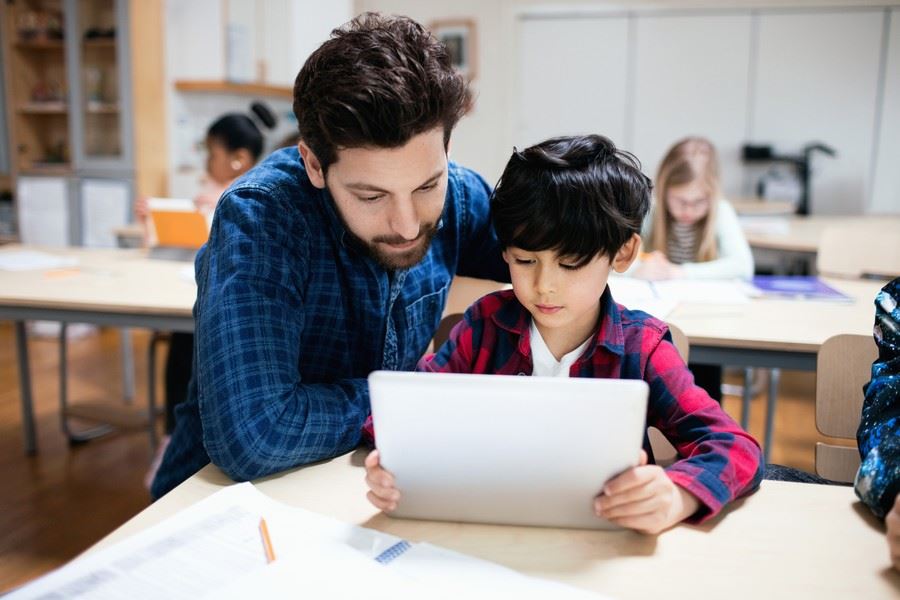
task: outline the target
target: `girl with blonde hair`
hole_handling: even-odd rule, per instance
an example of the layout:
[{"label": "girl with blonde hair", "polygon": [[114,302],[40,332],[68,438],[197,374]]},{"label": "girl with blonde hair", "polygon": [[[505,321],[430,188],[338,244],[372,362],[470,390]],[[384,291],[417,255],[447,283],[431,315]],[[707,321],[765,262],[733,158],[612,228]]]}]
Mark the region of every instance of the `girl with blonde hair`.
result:
[{"label": "girl with blonde hair", "polygon": [[688,137],[673,145],[662,160],[656,177],[656,196],[642,231],[644,253],[640,264],[633,273],[637,277],[654,280],[679,278],[696,279],[749,279],[753,274],[753,258],[734,210],[721,194],[718,161],[715,148],[709,140],[699,137]]}]

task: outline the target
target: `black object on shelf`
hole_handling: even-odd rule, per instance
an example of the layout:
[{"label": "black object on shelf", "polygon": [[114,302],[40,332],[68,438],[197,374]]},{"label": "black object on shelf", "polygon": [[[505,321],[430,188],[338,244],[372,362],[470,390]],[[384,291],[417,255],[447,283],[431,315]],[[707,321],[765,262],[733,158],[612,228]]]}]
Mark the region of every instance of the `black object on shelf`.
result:
[{"label": "black object on shelf", "polygon": [[774,162],[791,164],[796,168],[801,186],[801,193],[796,213],[802,215],[808,215],[811,209],[810,188],[810,157],[816,150],[832,157],[836,156],[836,151],[822,142],[812,142],[805,145],[799,155],[778,155],[774,153],[770,145],[761,145],[745,144],[742,148],[742,157],[745,162]]}]

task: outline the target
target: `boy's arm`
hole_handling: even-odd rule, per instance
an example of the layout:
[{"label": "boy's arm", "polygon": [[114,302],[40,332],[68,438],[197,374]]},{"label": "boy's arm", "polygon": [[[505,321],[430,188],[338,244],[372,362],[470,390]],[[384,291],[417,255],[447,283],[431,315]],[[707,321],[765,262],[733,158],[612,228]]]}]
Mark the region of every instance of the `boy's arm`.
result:
[{"label": "boy's arm", "polygon": [[362,424],[369,410],[368,391],[365,379],[345,379],[326,384],[312,384],[303,380],[298,370],[301,352],[315,352],[315,348],[301,348],[299,341],[305,328],[315,326],[315,307],[304,302],[302,287],[308,275],[306,224],[299,218],[277,206],[284,203],[276,194],[243,189],[226,196],[218,207],[212,232],[198,275],[199,292],[195,313],[197,329],[195,359],[203,442],[211,460],[234,480],[248,480],[348,451],[358,443]]},{"label": "boy's arm", "polygon": [[879,351],[878,359],[872,365],[871,381],[864,387],[865,398],[857,438],[862,462],[855,483],[857,495],[878,517],[884,517],[889,511],[900,491],[900,390],[900,277],[886,285],[876,297],[875,333],[874,337]]},{"label": "boy's arm", "polygon": [[459,322],[453,327],[446,342],[434,353],[423,357],[416,366],[417,371],[441,373],[473,373],[472,355],[473,357],[474,330],[472,325],[471,316],[472,307],[470,307]]},{"label": "boy's arm", "polygon": [[673,344],[667,339],[662,339],[649,355],[645,370],[645,379],[650,387],[648,414],[648,424],[656,426],[675,447],[682,458],[666,469],[668,476],[677,484],[691,492],[701,502],[701,509],[690,518],[694,522],[700,522],[717,514],[726,503],[755,489],[762,479],[764,464],[759,444],[732,419],[724,411],[703,389],[694,384],[693,377]]}]

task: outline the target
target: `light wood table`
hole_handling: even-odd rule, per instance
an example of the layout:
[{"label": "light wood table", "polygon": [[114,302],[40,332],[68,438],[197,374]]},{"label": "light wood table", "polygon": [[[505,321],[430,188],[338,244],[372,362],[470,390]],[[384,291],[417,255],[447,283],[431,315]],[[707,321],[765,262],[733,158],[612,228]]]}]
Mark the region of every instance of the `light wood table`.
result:
[{"label": "light wood table", "polygon": [[[724,514],[701,526],[681,525],[657,537],[625,531],[613,532],[450,523],[394,519],[381,514],[365,500],[364,470],[360,466],[364,452],[358,451],[324,463],[282,473],[256,482],[261,491],[279,501],[415,541],[426,541],[511,567],[529,575],[551,579],[623,599],[767,598],[848,598],[883,599],[900,597],[900,575],[891,569],[883,528],[856,499],[851,488],[765,481],[759,491],[725,510]],[[123,539],[158,522],[231,483],[215,466],[208,466],[102,540],[89,553]],[[302,593],[302,574],[297,579]]]},{"label": "light wood table", "polygon": [[[66,323],[76,322],[123,327],[143,327],[162,330],[193,331],[192,308],[197,291],[192,278],[186,275],[191,265],[181,262],[147,259],[145,250],[68,248],[62,249],[15,245],[0,247],[0,253],[12,253],[23,250],[34,250],[58,256],[76,258],[76,266],[55,269],[12,272],[0,270],[0,318],[16,321],[15,326],[26,453],[33,454],[37,452],[25,324],[26,320],[48,320]],[[61,344],[61,369],[65,363],[65,345]]]},{"label": "light wood table", "polygon": [[742,228],[749,244],[752,248],[797,253],[814,254],[818,252],[819,244],[823,231],[830,226],[839,225],[849,225],[888,229],[894,232],[900,231],[900,215],[814,215],[804,216],[796,215],[784,216],[758,215],[752,216],[744,215],[742,219]]}]

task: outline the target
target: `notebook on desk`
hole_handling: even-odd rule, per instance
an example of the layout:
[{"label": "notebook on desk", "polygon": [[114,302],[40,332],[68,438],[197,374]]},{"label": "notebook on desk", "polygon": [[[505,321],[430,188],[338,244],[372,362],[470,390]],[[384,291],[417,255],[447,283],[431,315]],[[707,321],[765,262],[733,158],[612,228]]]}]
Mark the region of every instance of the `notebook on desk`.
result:
[{"label": "notebook on desk", "polygon": [[383,466],[394,474],[402,498],[392,516],[436,520],[597,529],[616,528],[593,513],[593,500],[609,479],[637,464],[646,426],[648,385],[640,380],[622,380],[392,372],[376,371],[368,377],[376,440]]},{"label": "notebook on desk", "polygon": [[150,198],[147,203],[156,235],[157,243],[150,251],[150,258],[177,260],[192,260],[196,252],[206,241],[209,235],[209,225],[204,214],[196,210],[194,203],[188,199],[160,198]]}]

